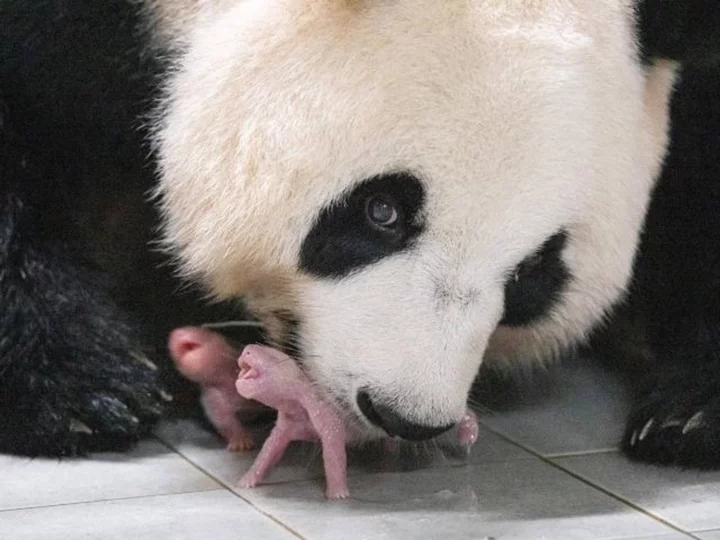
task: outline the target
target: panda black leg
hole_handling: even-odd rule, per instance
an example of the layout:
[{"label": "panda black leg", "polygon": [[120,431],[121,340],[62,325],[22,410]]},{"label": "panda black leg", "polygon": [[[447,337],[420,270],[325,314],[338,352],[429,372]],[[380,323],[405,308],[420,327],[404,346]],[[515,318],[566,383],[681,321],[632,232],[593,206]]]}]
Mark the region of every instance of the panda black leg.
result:
[{"label": "panda black leg", "polygon": [[714,352],[708,348],[704,353],[707,360],[689,364],[687,360],[688,354],[704,354],[700,351],[690,352],[679,349],[659,352],[665,365],[649,378],[646,386],[640,393],[630,416],[623,442],[623,448],[630,457],[644,461],[701,468],[720,468],[720,362],[717,357],[720,353],[720,341],[716,341]]},{"label": "panda black leg", "polygon": [[654,362],[649,368],[630,415],[622,447],[630,457],[644,461],[702,468],[720,468],[720,160],[717,153],[720,129],[720,67],[686,69],[673,105],[672,143],[667,163],[650,209],[637,270],[636,284],[631,300],[641,307],[647,317],[647,337]]},{"label": "panda black leg", "polygon": [[[0,62],[0,452],[28,455],[69,456],[99,450],[124,450],[149,431],[165,406],[159,373],[143,356],[135,325],[129,323],[124,310],[146,316],[137,329],[144,343],[149,343],[146,327],[158,318],[135,305],[143,293],[122,295],[148,274],[138,264],[133,244],[143,245],[144,223],[136,209],[145,196],[151,171],[138,122],[151,103],[159,66],[146,54],[137,2],[79,0],[42,2],[9,1],[2,4],[3,17]],[[145,288],[156,291],[151,278]]]},{"label": "panda black leg", "polygon": [[98,450],[125,450],[147,432],[162,412],[164,401],[155,367],[137,350],[132,331],[120,312],[91,274],[53,249],[33,241],[37,232],[30,223],[25,223],[26,211],[22,202],[14,195],[0,195],[0,332],[0,452],[28,455],[70,456]]},{"label": "panda black leg", "polygon": [[156,368],[140,352],[133,330],[121,311],[108,295],[107,288],[83,260],[81,247],[73,246],[74,235],[67,226],[71,220],[63,210],[63,199],[68,183],[56,169],[45,165],[11,129],[6,114],[0,114],[0,151],[3,165],[0,189],[0,452],[37,456],[71,456],[97,450],[121,450],[129,447],[150,429],[162,412],[165,402]]}]

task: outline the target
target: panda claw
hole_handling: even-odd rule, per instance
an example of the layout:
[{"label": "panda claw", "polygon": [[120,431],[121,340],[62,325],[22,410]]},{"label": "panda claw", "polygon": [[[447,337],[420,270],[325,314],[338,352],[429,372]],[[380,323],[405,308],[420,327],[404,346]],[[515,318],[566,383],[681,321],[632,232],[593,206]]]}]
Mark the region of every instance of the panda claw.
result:
[{"label": "panda claw", "polygon": [[158,371],[159,367],[146,356],[146,355],[136,351],[131,351],[130,355],[134,360],[145,366],[152,371]]},{"label": "panda claw", "polygon": [[720,469],[720,395],[718,391],[720,384],[720,365],[714,366],[679,373],[675,368],[668,368],[653,376],[646,390],[638,396],[636,403],[628,418],[627,428],[622,441],[623,450],[633,460],[663,465],[671,465],[701,469]]},{"label": "panda claw", "polygon": [[70,422],[69,429],[72,432],[77,433],[81,433],[91,435],[93,434],[93,430],[83,422],[77,419],[73,418]]},{"label": "panda claw", "polygon": [[684,425],[683,421],[676,418],[671,418],[663,422],[664,423],[660,426],[659,430],[663,430],[663,429],[679,427]]},{"label": "panda claw", "polygon": [[633,432],[630,441],[630,445],[631,447],[635,447],[637,443],[638,439],[638,431],[636,430],[634,431]]},{"label": "panda claw", "polygon": [[685,435],[691,431],[697,429],[702,426],[704,413],[703,411],[700,411],[691,416],[685,424],[682,430],[682,434]]},{"label": "panda claw", "polygon": [[654,418],[651,418],[651,419],[647,421],[640,432],[638,439],[639,441],[643,441],[649,434],[655,422]]}]

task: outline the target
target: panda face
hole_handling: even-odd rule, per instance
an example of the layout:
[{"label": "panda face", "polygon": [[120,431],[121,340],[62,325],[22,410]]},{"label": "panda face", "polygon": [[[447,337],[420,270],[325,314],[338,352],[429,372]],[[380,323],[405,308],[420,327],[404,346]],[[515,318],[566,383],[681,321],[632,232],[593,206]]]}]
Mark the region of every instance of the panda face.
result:
[{"label": "panda face", "polygon": [[188,276],[203,281],[217,297],[243,296],[277,343],[293,351],[317,386],[339,403],[360,436],[385,433],[421,440],[445,429],[462,417],[469,388],[483,359],[511,364],[546,357],[581,338],[625,289],[648,197],[664,148],[672,67],[659,65],[646,72],[636,59],[631,7],[618,0],[472,2],[420,0],[372,1],[247,0],[207,12],[186,29],[185,47],[167,87],[167,97],[157,136],[166,237]]}]

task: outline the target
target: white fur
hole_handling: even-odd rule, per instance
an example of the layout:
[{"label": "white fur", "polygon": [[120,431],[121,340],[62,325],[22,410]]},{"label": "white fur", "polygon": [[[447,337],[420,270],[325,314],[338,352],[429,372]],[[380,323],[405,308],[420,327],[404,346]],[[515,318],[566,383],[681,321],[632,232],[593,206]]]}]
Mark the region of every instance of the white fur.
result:
[{"label": "white fur", "polygon": [[[390,0],[270,0],[206,1],[167,23],[185,47],[167,87],[167,99],[157,138],[161,169],[160,193],[166,220],[166,235],[188,276],[203,281],[217,297],[245,296],[261,318],[277,307],[295,310],[303,324],[302,343],[313,378],[341,402],[354,406],[356,390],[367,386],[415,422],[438,425],[460,419],[471,383],[483,358],[510,364],[545,357],[581,339],[625,290],[648,197],[665,148],[668,96],[672,86],[673,66],[659,65],[646,76],[635,57],[631,1],[615,0]],[[316,280],[297,271],[300,246],[321,209],[367,177],[395,170],[410,170],[420,177],[427,191],[427,228],[413,251],[387,258],[340,281]],[[563,258],[575,278],[549,318],[528,329],[495,328],[502,315],[504,280],[514,266],[562,227],[571,235]]]}]

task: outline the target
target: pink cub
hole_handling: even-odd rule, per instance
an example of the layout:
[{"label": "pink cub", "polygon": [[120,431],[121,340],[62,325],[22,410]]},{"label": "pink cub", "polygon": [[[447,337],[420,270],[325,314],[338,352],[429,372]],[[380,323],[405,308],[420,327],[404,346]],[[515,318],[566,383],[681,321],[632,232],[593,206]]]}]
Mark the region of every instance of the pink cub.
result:
[{"label": "pink cub", "polygon": [[253,448],[254,442],[252,434],[244,428],[238,416],[241,411],[256,411],[260,405],[239,395],[235,388],[235,382],[238,376],[237,353],[220,334],[197,327],[187,327],[174,330],[169,337],[169,350],[178,370],[188,379],[201,385],[201,403],[209,420],[227,443],[228,451],[246,451]]},{"label": "pink cub", "polygon": [[[293,358],[276,349],[261,345],[248,345],[236,361],[236,351],[221,334],[196,327],[174,329],[169,338],[169,349],[178,369],[184,376],[200,385],[202,405],[208,418],[225,440],[231,451],[249,450],[254,446],[253,436],[242,424],[242,412],[246,415],[258,412],[264,405],[277,410],[277,422],[251,468],[241,479],[241,485],[248,488],[256,486],[279,461],[291,442],[296,440],[321,442],[326,481],[326,496],[331,499],[342,499],[348,497],[346,444],[347,436],[343,422],[337,410],[316,395],[311,383]],[[457,441],[469,448],[478,439],[478,424],[476,414],[468,409],[457,426]],[[395,440],[386,439],[386,446],[395,447]]]},{"label": "pink cub", "polygon": [[239,359],[240,372],[236,384],[237,392],[246,398],[258,401],[278,411],[277,422],[250,470],[241,478],[241,486],[248,488],[256,486],[280,459],[291,441],[320,441],[326,479],[326,497],[330,499],[343,499],[349,496],[347,481],[346,434],[342,421],[334,408],[316,397],[309,381],[292,358],[275,349],[260,345],[248,345],[243,351]]}]

